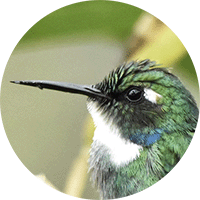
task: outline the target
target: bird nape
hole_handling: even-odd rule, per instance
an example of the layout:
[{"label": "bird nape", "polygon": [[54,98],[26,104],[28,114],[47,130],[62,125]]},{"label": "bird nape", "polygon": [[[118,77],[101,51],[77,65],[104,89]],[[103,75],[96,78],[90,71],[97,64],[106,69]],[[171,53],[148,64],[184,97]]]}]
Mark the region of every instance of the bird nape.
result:
[{"label": "bird nape", "polygon": [[198,118],[198,109],[193,97],[177,77],[163,68],[159,68],[156,63],[147,59],[142,61],[134,61],[129,63],[125,63],[113,71],[99,83],[95,85],[79,85],[61,82],[45,81],[10,81],[14,83],[26,85],[66,92],[82,94],[88,96],[87,105],[89,111],[93,118],[96,127],[91,148],[89,161],[91,177],[99,192],[102,199],[110,199],[128,196],[143,190],[157,182],[169,172],[179,161],[188,147],[190,143],[196,127]]}]

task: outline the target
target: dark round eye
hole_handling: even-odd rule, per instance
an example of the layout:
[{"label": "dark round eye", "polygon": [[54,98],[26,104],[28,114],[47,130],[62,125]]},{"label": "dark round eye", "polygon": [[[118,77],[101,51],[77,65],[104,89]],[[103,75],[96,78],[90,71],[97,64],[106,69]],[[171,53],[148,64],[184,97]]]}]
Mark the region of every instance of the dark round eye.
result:
[{"label": "dark round eye", "polygon": [[129,101],[134,102],[138,102],[143,99],[143,90],[134,88],[134,89],[129,90],[126,95],[126,97]]}]

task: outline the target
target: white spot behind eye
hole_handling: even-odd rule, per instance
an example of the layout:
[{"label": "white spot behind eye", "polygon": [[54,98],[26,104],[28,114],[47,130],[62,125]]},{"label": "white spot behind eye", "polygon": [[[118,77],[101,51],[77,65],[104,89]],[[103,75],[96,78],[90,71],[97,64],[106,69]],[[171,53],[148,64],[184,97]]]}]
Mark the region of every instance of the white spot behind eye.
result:
[{"label": "white spot behind eye", "polygon": [[145,92],[144,95],[147,100],[151,101],[151,102],[156,104],[157,102],[157,98],[163,97],[162,96],[151,89],[147,88],[145,88],[144,91]]}]

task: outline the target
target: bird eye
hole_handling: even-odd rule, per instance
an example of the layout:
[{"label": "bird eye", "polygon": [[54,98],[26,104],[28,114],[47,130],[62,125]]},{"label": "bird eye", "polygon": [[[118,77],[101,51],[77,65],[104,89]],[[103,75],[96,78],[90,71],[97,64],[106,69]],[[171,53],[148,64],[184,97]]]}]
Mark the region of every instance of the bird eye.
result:
[{"label": "bird eye", "polygon": [[126,95],[126,97],[129,101],[134,102],[138,102],[143,99],[143,90],[134,88],[134,89],[129,90]]}]

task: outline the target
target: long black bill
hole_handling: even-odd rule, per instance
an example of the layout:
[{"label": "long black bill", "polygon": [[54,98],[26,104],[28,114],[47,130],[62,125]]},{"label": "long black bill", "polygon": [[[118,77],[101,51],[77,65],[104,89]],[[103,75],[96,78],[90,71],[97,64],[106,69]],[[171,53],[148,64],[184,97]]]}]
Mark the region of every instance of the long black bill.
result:
[{"label": "long black bill", "polygon": [[26,85],[40,88],[41,89],[45,88],[48,89],[61,91],[63,92],[76,93],[89,96],[90,97],[99,97],[109,99],[111,98],[109,97],[104,94],[99,90],[93,87],[91,86],[93,85],[81,85],[69,83],[63,82],[50,81],[36,80],[26,80],[24,81],[9,81],[12,83]]}]

